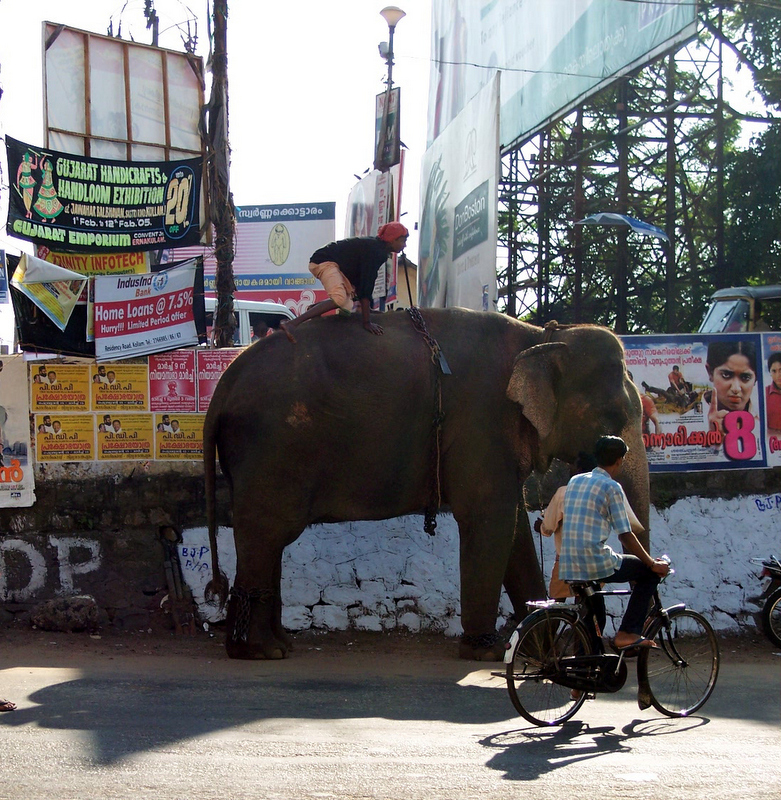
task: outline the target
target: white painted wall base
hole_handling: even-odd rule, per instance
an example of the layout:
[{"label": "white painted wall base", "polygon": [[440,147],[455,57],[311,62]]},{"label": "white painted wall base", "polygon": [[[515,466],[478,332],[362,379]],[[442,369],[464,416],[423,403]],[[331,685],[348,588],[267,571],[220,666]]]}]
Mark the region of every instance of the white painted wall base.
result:
[{"label": "white painted wall base", "polygon": [[[451,516],[440,516],[435,537],[424,534],[422,517],[404,517],[381,522],[355,522],[310,527],[284,554],[282,574],[283,625],[292,632],[310,629],[342,630],[352,627],[363,630],[433,630],[456,636],[461,633],[457,528]],[[758,568],[748,562],[751,557],[781,554],[781,496],[749,496],[728,500],[687,498],[659,511],[651,509],[651,538],[653,554],[669,553],[677,573],[662,587],[665,603],[682,602],[704,613],[719,632],[736,632],[755,627],[753,616],[759,608],[749,599],[759,594]],[[204,603],[203,589],[211,577],[211,562],[206,528],[185,529],[180,554],[183,571],[205,621],[219,620],[224,614]],[[235,572],[235,553],[230,529],[220,529],[218,544],[222,569],[232,582]],[[554,561],[553,541],[544,537],[541,543],[546,578]],[[510,614],[511,604],[503,594],[499,611],[500,621]],[[615,600],[607,607],[611,616],[620,616],[622,609]]]}]

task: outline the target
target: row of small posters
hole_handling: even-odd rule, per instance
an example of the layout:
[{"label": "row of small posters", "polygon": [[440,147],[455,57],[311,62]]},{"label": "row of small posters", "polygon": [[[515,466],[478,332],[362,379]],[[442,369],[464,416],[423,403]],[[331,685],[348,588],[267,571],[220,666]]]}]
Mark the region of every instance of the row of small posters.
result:
[{"label": "row of small posters", "polygon": [[241,349],[201,350],[191,349],[152,355],[143,361],[89,364],[30,363],[30,406],[36,458],[39,462],[129,460],[201,460],[203,453],[203,425],[205,414],[219,378]]}]

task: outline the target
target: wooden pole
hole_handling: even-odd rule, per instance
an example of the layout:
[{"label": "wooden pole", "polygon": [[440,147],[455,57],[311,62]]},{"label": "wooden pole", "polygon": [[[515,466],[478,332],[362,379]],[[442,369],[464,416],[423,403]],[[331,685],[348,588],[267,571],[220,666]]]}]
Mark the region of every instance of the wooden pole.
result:
[{"label": "wooden pole", "polygon": [[213,10],[214,40],[212,59],[212,89],[208,109],[207,151],[208,155],[207,173],[208,177],[210,214],[215,233],[216,285],[217,300],[214,317],[215,346],[220,347],[232,346],[236,322],[233,307],[233,296],[236,288],[233,273],[235,217],[235,210],[229,184],[228,92],[227,47],[227,29],[228,7],[227,0],[214,0]]}]

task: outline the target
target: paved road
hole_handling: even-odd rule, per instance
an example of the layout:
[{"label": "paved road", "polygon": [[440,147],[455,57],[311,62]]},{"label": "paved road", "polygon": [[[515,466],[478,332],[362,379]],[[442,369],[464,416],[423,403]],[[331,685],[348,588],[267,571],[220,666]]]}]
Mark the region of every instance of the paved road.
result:
[{"label": "paved road", "polygon": [[528,797],[540,800],[571,798],[664,798],[668,800],[777,800],[781,784],[779,710],[779,657],[760,639],[747,649],[726,645],[717,691],[698,717],[674,721],[636,707],[633,677],[621,693],[586,703],[577,720],[552,730],[531,727],[513,713],[502,680],[492,677],[490,667],[454,659],[455,645],[379,637],[350,643],[349,639],[300,642],[292,659],[284,662],[229,662],[217,641],[203,636],[184,645],[138,637],[94,640],[42,633],[34,643],[0,634],[0,695],[18,702],[18,711],[0,715],[0,798],[15,800],[211,798],[386,798],[395,800]]}]

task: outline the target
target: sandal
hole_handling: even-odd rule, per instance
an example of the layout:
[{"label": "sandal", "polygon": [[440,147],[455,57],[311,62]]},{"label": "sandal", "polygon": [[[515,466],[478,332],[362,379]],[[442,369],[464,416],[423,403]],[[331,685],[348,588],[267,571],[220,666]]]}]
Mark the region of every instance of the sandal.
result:
[{"label": "sandal", "polygon": [[615,638],[612,643],[614,648],[619,654],[623,652],[627,656],[640,654],[639,653],[641,649],[658,649],[658,645],[651,639],[641,636],[637,636],[635,640],[629,644],[622,646],[615,645]]}]

